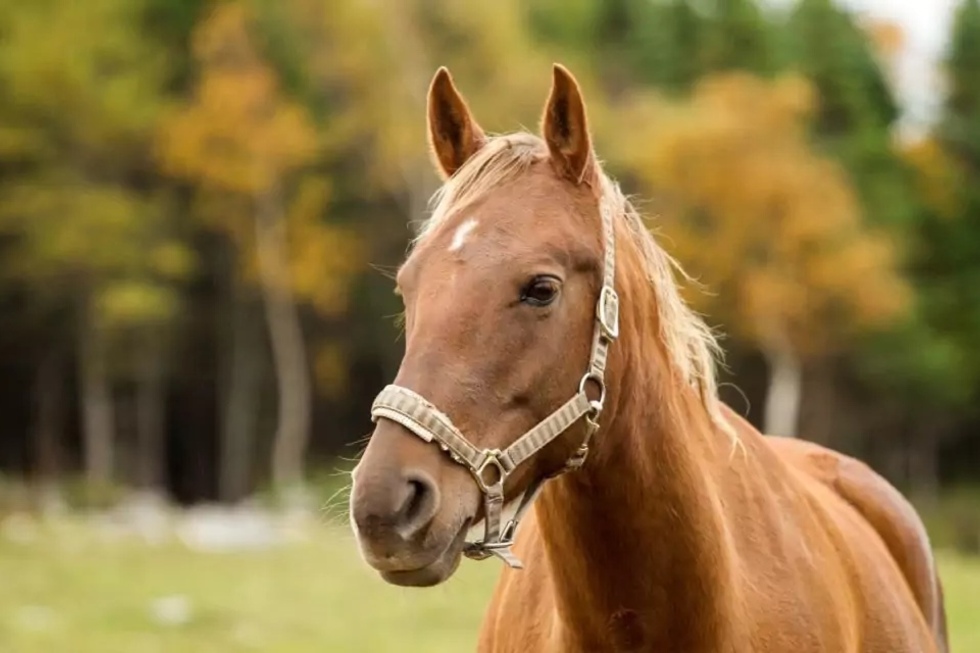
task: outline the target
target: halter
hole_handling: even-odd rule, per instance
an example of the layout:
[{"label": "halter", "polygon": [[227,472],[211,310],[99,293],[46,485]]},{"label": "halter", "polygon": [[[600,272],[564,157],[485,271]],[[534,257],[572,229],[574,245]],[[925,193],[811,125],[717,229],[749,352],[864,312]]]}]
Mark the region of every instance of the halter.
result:
[{"label": "halter", "polygon": [[[452,460],[468,469],[484,495],[485,513],[484,535],[481,541],[467,543],[463,554],[478,561],[496,555],[512,568],[524,568],[511,549],[519,522],[547,480],[581,467],[587,458],[590,440],[599,427],[598,421],[604,407],[606,392],[604,379],[609,345],[619,336],[619,299],[615,289],[614,193],[606,188],[599,206],[605,243],[603,280],[595,312],[596,321],[589,365],[579,384],[577,393],[567,402],[504,449],[480,449],[470,443],[448,417],[423,397],[409,389],[396,385],[388,385],[377,396],[371,409],[372,421],[384,418],[399,424],[426,442],[437,444]],[[501,529],[501,518],[504,505],[504,483],[513,470],[537,453],[580,419],[585,421],[585,436],[581,445],[558,471],[533,481],[524,493],[512,518]],[[586,386],[591,382],[599,388],[599,397],[593,401],[586,395]]]}]

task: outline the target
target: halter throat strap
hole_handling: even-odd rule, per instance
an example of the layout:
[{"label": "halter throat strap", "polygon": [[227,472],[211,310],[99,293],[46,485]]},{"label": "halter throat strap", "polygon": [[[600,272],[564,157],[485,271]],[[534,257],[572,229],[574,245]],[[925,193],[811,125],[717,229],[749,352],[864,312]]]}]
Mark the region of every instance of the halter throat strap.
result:
[{"label": "halter throat strap", "polygon": [[[444,413],[418,393],[397,385],[387,385],[375,399],[371,409],[372,421],[387,419],[400,425],[426,442],[435,443],[455,462],[469,469],[485,498],[484,536],[481,541],[468,543],[463,554],[470,558],[480,560],[496,555],[512,568],[523,568],[522,562],[511,551],[519,522],[547,480],[581,467],[587,458],[591,438],[597,430],[606,397],[605,374],[609,347],[619,334],[619,299],[615,289],[615,242],[614,237],[615,193],[607,187],[602,194],[600,209],[604,242],[604,261],[602,285],[596,305],[594,335],[588,367],[579,384],[577,394],[503,450],[475,447]],[[550,476],[534,479],[521,498],[515,515],[501,527],[503,509],[505,504],[504,487],[506,480],[515,469],[557,438],[580,419],[585,421],[585,435],[582,443],[561,469]],[[585,391],[590,383],[598,388],[599,398],[591,400]]]}]

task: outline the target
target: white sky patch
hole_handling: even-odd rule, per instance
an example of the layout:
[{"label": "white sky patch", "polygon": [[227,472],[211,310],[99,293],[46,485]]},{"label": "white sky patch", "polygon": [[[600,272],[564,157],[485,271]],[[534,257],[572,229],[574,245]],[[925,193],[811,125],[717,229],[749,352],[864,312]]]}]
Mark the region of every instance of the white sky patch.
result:
[{"label": "white sky patch", "polygon": [[459,226],[456,231],[449,247],[449,252],[454,252],[460,250],[465,243],[467,238],[470,234],[478,225],[478,221],[474,219],[469,219]]}]

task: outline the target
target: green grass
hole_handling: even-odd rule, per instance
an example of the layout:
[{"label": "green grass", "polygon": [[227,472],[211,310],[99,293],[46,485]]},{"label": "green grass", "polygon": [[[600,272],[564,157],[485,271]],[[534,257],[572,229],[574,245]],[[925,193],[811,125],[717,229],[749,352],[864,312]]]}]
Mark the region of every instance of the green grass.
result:
[{"label": "green grass", "polygon": [[[465,562],[457,576],[446,585],[425,590],[400,589],[386,585],[362,565],[352,541],[343,529],[323,527],[305,541],[267,552],[219,554],[196,553],[176,544],[156,546],[97,538],[90,527],[66,520],[44,528],[32,542],[19,543],[0,537],[0,652],[9,653],[218,653],[237,651],[272,653],[336,652],[375,653],[418,651],[432,653],[473,651],[478,626],[499,566],[491,562]],[[942,565],[954,651],[980,651],[980,561],[945,554]],[[161,625],[151,616],[152,601],[170,595],[186,596],[192,608],[191,617],[184,625]]]},{"label": "green grass", "polygon": [[948,554],[940,556],[940,574],[944,587],[947,615],[950,632],[950,644],[952,653],[968,653],[980,651],[980,559]]}]

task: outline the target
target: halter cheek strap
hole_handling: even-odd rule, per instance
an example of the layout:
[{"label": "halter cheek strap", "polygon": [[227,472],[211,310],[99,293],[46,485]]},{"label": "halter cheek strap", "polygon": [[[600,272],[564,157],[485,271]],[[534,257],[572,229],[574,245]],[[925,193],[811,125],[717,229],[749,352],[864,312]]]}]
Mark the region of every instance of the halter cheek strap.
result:
[{"label": "halter cheek strap", "polygon": [[[435,443],[454,461],[469,470],[484,496],[485,514],[484,536],[479,542],[467,543],[463,553],[469,558],[480,560],[495,555],[514,568],[524,567],[511,550],[519,522],[547,480],[582,466],[587,458],[591,438],[598,429],[606,394],[604,377],[609,347],[619,334],[619,299],[614,287],[615,257],[613,192],[604,192],[600,207],[604,240],[603,281],[596,307],[594,336],[588,368],[581,380],[576,395],[504,449],[482,449],[472,445],[447,416],[422,396],[407,388],[388,384],[376,398],[371,409],[372,420],[387,419],[400,425],[426,442]],[[582,443],[561,469],[549,476],[535,479],[523,494],[513,517],[501,528],[501,517],[505,502],[503,485],[512,472],[581,419],[585,420],[585,435]],[[599,399],[590,400],[585,389],[590,382],[599,388]]]}]

